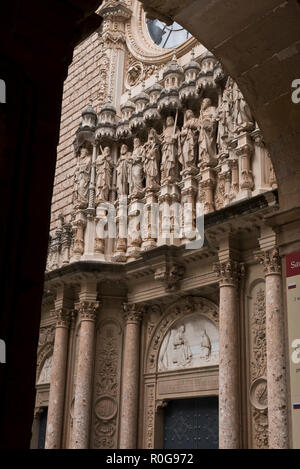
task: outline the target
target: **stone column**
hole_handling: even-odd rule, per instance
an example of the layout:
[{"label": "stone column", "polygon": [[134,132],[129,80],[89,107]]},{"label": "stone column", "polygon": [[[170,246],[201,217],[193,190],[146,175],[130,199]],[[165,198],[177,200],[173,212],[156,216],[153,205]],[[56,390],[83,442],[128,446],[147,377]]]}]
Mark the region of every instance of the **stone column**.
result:
[{"label": "stone column", "polygon": [[238,449],[240,446],[240,400],[239,371],[239,355],[238,332],[238,315],[239,311],[237,294],[238,282],[239,277],[243,270],[243,265],[235,261],[228,260],[215,265],[215,270],[219,278],[220,292],[219,319],[219,353],[220,357],[219,362],[219,445],[220,449]]},{"label": "stone column", "polygon": [[288,437],[288,415],[287,406],[288,398],[287,394],[286,371],[285,344],[284,333],[284,319],[282,293],[281,258],[280,259],[279,252],[277,248],[264,252],[260,258],[260,261],[264,266],[266,282],[266,331],[267,353],[267,371],[268,393],[268,411],[269,433],[269,449],[287,449],[289,440]]},{"label": "stone column", "polygon": [[138,407],[139,385],[139,366],[140,334],[140,326],[144,310],[143,306],[134,304],[130,305],[126,304],[124,306],[126,325],[123,359],[122,381],[121,402],[120,440],[120,449],[136,449],[137,443],[137,425]]},{"label": "stone column", "polygon": [[50,390],[48,411],[45,447],[47,449],[60,449],[61,445],[63,421],[63,417],[65,394],[66,370],[68,347],[69,325],[69,310],[64,308],[56,309],[56,326],[54,347],[51,374]]},{"label": "stone column", "polygon": [[95,326],[96,313],[99,307],[99,302],[93,301],[82,301],[74,306],[78,312],[80,324],[78,350],[77,377],[75,385],[74,416],[73,420],[72,449],[88,449],[89,441],[89,435],[91,411],[92,383],[94,356]]}]

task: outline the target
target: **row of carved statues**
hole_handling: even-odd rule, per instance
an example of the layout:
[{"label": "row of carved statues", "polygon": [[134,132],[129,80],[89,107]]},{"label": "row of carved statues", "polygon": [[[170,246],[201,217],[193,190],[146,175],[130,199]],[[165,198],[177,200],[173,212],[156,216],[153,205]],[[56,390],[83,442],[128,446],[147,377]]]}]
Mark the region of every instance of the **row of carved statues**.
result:
[{"label": "row of carved statues", "polygon": [[[255,123],[249,108],[240,92],[233,81],[229,78],[218,108],[212,104],[212,100],[207,97],[202,100],[199,117],[195,117],[194,110],[188,109],[184,112],[182,129],[177,125],[178,111],[175,118],[170,115],[165,119],[163,132],[159,135],[154,128],[149,129],[147,139],[144,144],[137,135],[133,140],[133,152],[129,151],[129,145],[123,143],[119,144],[119,158],[114,162],[111,148],[107,146],[103,149],[100,144],[100,150],[96,160],[96,203],[109,200],[109,195],[113,185],[113,174],[115,169],[115,180],[117,196],[129,196],[133,199],[140,199],[145,195],[145,191],[158,191],[162,185],[167,183],[174,184],[179,182],[187,176],[195,176],[204,170],[218,165],[220,155],[228,154],[229,143],[241,133],[254,130]],[[88,198],[92,160],[87,146],[82,146],[80,152],[74,178],[73,204],[75,208],[87,208]]]}]

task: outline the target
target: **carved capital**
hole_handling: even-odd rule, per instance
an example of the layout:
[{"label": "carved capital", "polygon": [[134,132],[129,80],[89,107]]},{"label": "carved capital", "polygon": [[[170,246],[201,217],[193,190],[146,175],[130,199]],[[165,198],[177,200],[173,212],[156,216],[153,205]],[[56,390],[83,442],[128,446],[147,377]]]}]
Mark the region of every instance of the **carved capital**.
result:
[{"label": "carved capital", "polygon": [[224,286],[229,285],[236,286],[240,278],[244,275],[245,271],[245,267],[243,263],[231,260],[227,261],[214,264],[214,271],[219,279],[220,286]]},{"label": "carved capital", "polygon": [[80,321],[95,321],[98,309],[99,309],[100,303],[96,301],[83,301],[78,303],[74,306],[79,315]]},{"label": "carved capital", "polygon": [[56,326],[57,327],[64,327],[68,328],[70,324],[70,310],[65,308],[59,308],[55,310]]},{"label": "carved capital", "polygon": [[123,303],[124,313],[124,315],[126,323],[127,324],[133,323],[134,324],[138,324],[142,321],[144,313],[145,313],[146,309],[144,305]]},{"label": "carved capital", "polygon": [[281,257],[280,257],[278,248],[275,248],[261,253],[256,256],[256,257],[259,261],[264,267],[265,275],[281,275],[282,270],[281,265]]}]

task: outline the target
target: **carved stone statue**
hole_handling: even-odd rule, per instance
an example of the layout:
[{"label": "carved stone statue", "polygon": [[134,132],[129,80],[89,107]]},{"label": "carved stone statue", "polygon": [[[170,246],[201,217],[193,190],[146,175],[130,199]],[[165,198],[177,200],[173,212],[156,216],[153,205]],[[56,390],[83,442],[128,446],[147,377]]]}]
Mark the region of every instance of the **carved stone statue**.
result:
[{"label": "carved stone statue", "polygon": [[134,138],[134,149],[132,153],[131,160],[131,179],[129,182],[129,190],[131,197],[135,198],[139,198],[143,197],[144,193],[144,185],[143,156],[143,148],[139,138]]},{"label": "carved stone statue", "polygon": [[180,325],[177,330],[172,330],[172,344],[173,348],[172,355],[172,361],[175,366],[183,367],[187,365],[191,362],[192,358],[192,353],[188,342],[185,336],[185,325]]},{"label": "carved stone statue", "polygon": [[198,120],[196,119],[192,110],[187,110],[185,114],[185,120],[180,136],[180,144],[178,149],[179,159],[182,166],[184,172],[189,171],[195,169],[196,153],[197,138],[198,124]]},{"label": "carved stone statue", "polygon": [[160,149],[160,140],[155,129],[151,128],[149,132],[147,142],[143,145],[144,164],[144,168],[146,179],[146,189],[151,191],[152,190],[158,190],[160,186],[159,183],[159,171]]},{"label": "carved stone statue", "polygon": [[131,158],[131,154],[128,150],[127,145],[123,144],[121,147],[120,156],[118,161],[116,170],[117,174],[117,188],[118,196],[128,195],[128,183],[131,179],[131,164],[130,160]]},{"label": "carved stone statue", "polygon": [[111,177],[112,169],[113,165],[111,157],[111,152],[109,147],[105,147],[103,151],[98,156],[96,162],[97,175],[96,184],[96,202],[97,204],[103,201],[108,201],[109,191],[111,188]]},{"label": "carved stone statue", "polygon": [[211,353],[211,342],[209,337],[207,334],[206,330],[204,328],[201,333],[201,338],[200,345],[202,349],[203,351],[204,349],[204,356],[207,360],[210,357]]},{"label": "carved stone statue", "polygon": [[219,122],[217,141],[219,153],[227,152],[227,146],[228,142],[232,136],[233,128],[232,113],[233,115],[232,89],[233,91],[233,81],[230,76],[227,81],[226,86],[224,90],[222,98],[221,103],[218,109],[218,124]]},{"label": "carved stone statue", "polygon": [[205,98],[202,103],[200,112],[199,121],[199,126],[200,130],[199,135],[199,167],[202,169],[209,167],[215,166],[216,162],[216,141],[217,119],[217,110],[215,106],[213,106],[210,98]]},{"label": "carved stone statue", "polygon": [[255,126],[253,117],[250,109],[236,83],[234,81],[233,86],[232,94],[233,104],[233,118],[234,122],[235,130],[238,134],[245,131],[252,131]]},{"label": "carved stone statue", "polygon": [[178,127],[175,128],[175,123],[173,117],[169,116],[166,120],[166,127],[162,135],[162,156],[161,167],[162,183],[167,182],[173,183],[177,181],[178,175],[178,142],[180,133]]},{"label": "carved stone statue", "polygon": [[73,204],[76,209],[83,209],[87,207],[88,203],[88,195],[90,178],[91,166],[91,156],[89,153],[87,148],[82,147],[78,159],[77,165],[74,176]]}]

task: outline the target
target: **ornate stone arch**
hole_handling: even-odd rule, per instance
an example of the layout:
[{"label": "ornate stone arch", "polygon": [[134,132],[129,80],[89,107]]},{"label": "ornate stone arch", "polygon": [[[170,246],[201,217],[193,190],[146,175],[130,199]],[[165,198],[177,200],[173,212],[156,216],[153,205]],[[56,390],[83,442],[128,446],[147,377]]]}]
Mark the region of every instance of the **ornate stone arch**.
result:
[{"label": "ornate stone arch", "polygon": [[53,353],[54,344],[48,342],[42,346],[38,352],[37,363],[36,383],[38,383],[40,376],[42,370],[47,359],[51,357]]},{"label": "ornate stone arch", "polygon": [[144,368],[146,373],[152,373],[157,371],[158,358],[160,349],[163,341],[167,333],[177,321],[185,317],[190,316],[197,312],[211,321],[218,327],[219,323],[218,308],[212,301],[199,297],[186,297],[178,301],[177,301],[166,309],[166,311],[153,331],[151,336],[146,354],[146,358]]}]

